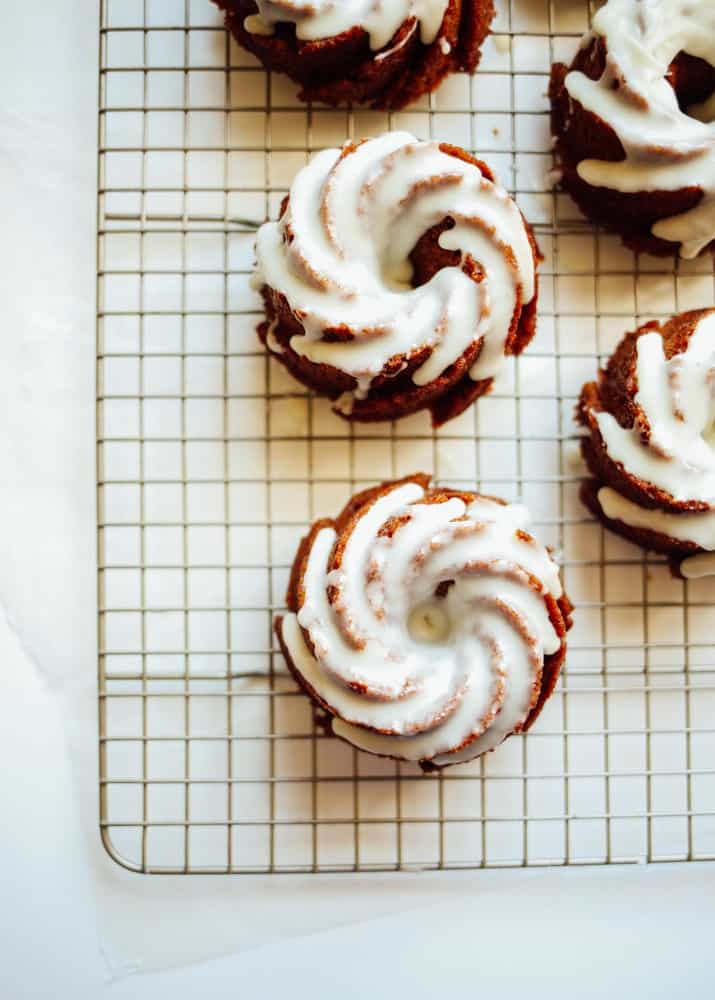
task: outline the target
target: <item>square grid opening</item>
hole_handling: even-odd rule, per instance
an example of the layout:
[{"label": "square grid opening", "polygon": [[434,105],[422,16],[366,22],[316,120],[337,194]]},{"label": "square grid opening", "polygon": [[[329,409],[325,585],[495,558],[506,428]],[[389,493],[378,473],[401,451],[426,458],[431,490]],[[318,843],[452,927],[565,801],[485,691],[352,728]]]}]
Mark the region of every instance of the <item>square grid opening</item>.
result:
[{"label": "square grid opening", "polygon": [[[101,829],[106,846],[122,865],[141,872],[261,872],[483,867],[715,858],[715,599],[710,582],[673,580],[664,562],[601,530],[578,502],[579,469],[572,413],[578,393],[626,330],[652,317],[713,303],[715,291],[711,258],[687,262],[636,257],[582,219],[568,197],[553,193],[546,90],[551,62],[571,57],[592,13],[586,0],[502,0],[476,77],[452,76],[434,94],[398,114],[303,106],[287,78],[270,75],[232,42],[210,0],[103,0],[101,16],[98,313],[98,397]],[[577,606],[566,669],[535,730],[477,761],[423,777],[416,767],[372,758],[316,731],[310,705],[287,674],[272,632],[296,545],[312,519],[333,514],[356,489],[416,470],[433,472],[438,482],[523,500],[531,508],[537,533],[561,555],[566,589]],[[249,286],[255,228],[275,213],[295,173],[316,150],[390,128],[459,144],[487,159],[535,227],[542,252],[539,332],[523,357],[508,360],[492,394],[435,433],[424,414],[385,425],[349,426],[292,380],[259,346],[255,334],[261,303]]]}]

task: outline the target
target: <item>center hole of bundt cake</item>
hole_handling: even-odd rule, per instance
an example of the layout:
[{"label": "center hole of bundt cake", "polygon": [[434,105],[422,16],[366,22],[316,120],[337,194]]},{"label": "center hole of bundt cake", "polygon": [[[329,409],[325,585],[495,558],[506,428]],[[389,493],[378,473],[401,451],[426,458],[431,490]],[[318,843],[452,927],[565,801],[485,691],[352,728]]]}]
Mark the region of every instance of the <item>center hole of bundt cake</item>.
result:
[{"label": "center hole of bundt cake", "polygon": [[691,55],[682,50],[670,65],[667,77],[675,92],[679,107],[687,115],[705,123],[715,122],[715,68],[703,59]]},{"label": "center hole of bundt cake", "polygon": [[447,218],[436,225],[427,230],[419,239],[409,255],[409,259],[412,269],[411,286],[416,288],[428,283],[436,272],[446,267],[455,267],[459,266],[461,259],[460,251],[444,249],[439,243],[439,237],[445,231],[453,228],[455,224],[453,219]]},{"label": "center hole of bundt cake", "polygon": [[451,621],[442,601],[437,598],[416,605],[410,612],[408,618],[408,632],[414,641],[421,644],[437,644],[444,643],[449,637],[452,627]]}]

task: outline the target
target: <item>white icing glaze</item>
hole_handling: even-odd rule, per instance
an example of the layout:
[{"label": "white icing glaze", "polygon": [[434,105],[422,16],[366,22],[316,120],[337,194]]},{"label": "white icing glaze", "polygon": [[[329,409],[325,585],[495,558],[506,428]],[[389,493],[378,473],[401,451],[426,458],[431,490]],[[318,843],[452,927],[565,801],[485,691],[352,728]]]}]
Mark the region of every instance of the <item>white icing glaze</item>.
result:
[{"label": "white icing glaze", "polygon": [[706,576],[715,575],[715,552],[705,552],[684,559],[680,564],[680,572],[686,578],[690,579],[701,578]]},{"label": "white icing glaze", "polygon": [[[484,344],[470,374],[476,380],[497,375],[517,302],[526,305],[535,295],[534,259],[525,224],[515,203],[503,189],[486,179],[476,166],[442,152],[436,142],[417,140],[406,132],[392,132],[366,141],[342,159],[337,149],[320,152],[294,177],[288,209],[279,221],[264,224],[257,233],[255,286],[266,285],[282,293],[299,318],[306,334],[292,338],[290,347],[314,363],[326,363],[356,378],[358,399],[368,394],[371,382],[390,360],[431,346],[431,356],[412,373],[415,385],[425,385],[437,377],[481,336]],[[485,271],[484,279],[476,284],[458,266],[441,268],[426,284],[412,289],[409,255],[421,235],[449,215],[456,225],[440,236],[440,246],[472,257]],[[326,330],[347,325],[354,338],[337,342],[323,339]]]},{"label": "white icing glaze", "polygon": [[274,353],[282,353],[283,349],[281,344],[275,336],[276,320],[273,320],[269,325],[266,334],[266,346]]},{"label": "white icing glaze", "polygon": [[245,18],[244,25],[247,31],[258,34],[272,34],[277,23],[293,23],[296,27],[296,36],[304,41],[320,40],[338,35],[357,26],[364,28],[369,35],[371,50],[376,51],[384,47],[407,19],[414,18],[419,25],[421,41],[427,45],[435,40],[440,29],[449,0],[256,0],[258,14]]},{"label": "white icing glaze", "polygon": [[662,510],[645,508],[625,497],[610,487],[602,487],[598,493],[598,499],[604,513],[608,518],[621,521],[628,526],[639,529],[647,529],[681,541],[690,541],[709,552],[715,550],[715,511],[677,513]]},{"label": "white icing glaze", "polygon": [[606,68],[597,82],[576,71],[569,73],[564,83],[571,98],[606,122],[620,139],[627,156],[623,162],[584,160],[578,166],[579,176],[590,185],[607,187],[625,193],[662,190],[672,191],[696,185],[704,191],[700,202],[687,212],[658,221],[651,229],[657,238],[680,243],[682,257],[694,258],[715,236],[715,108],[712,99],[693,111],[702,121],[680,110],[674,90],[664,78],[671,62],[681,50],[715,65],[715,3],[711,0],[609,0],[593,17],[591,40],[594,34],[605,39],[608,52]]},{"label": "white icing glaze", "polygon": [[[544,599],[548,593],[558,598],[562,591],[556,564],[543,546],[516,533],[529,520],[525,508],[480,498],[467,506],[459,497],[436,503],[422,502],[424,488],[411,482],[394,487],[365,510],[346,541],[339,569],[328,569],[336,538],[333,528],[322,528],[313,541],[304,577],[304,601],[297,615],[289,614],[282,619],[281,636],[295,667],[315,693],[335,713],[334,732],[362,749],[407,760],[431,760],[444,765],[489,751],[523,724],[538,694],[543,657],[561,648]],[[392,534],[380,531],[393,518],[399,519]],[[439,585],[453,580],[441,598],[436,596]],[[541,583],[541,591],[530,587],[527,574]]]},{"label": "white icing glaze", "polygon": [[253,14],[245,17],[243,24],[246,31],[253,34],[266,36],[270,36],[274,34],[273,26],[262,18],[259,14]]},{"label": "white icing glaze", "polygon": [[604,411],[595,415],[609,457],[622,465],[629,473],[669,494],[676,501],[697,501],[715,505],[715,313],[710,313],[701,319],[690,338],[686,351],[666,361],[663,349],[663,338],[656,332],[644,334],[637,339],[637,393],[634,399],[639,411],[635,425],[629,429],[621,427],[613,415]]}]

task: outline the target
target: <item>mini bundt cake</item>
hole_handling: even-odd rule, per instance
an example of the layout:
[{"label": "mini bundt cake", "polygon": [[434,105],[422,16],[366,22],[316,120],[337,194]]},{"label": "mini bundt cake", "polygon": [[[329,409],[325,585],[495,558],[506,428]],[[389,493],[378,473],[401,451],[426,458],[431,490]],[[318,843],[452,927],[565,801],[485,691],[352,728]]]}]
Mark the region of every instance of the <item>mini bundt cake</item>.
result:
[{"label": "mini bundt cake", "polygon": [[715,573],[715,308],[678,314],[662,325],[652,321],[624,337],[596,382],[584,385],[577,412],[578,420],[590,433],[582,440],[583,455],[594,478],[583,483],[582,500],[606,526],[635,543],[669,556],[673,567],[687,578]]},{"label": "mini bundt cake", "polygon": [[519,354],[535,334],[538,251],[530,229],[509,194],[496,183],[488,167],[459,148],[416,139],[408,133],[395,132],[319,153],[296,175],[277,222],[264,223],[257,234],[255,287],[261,291],[267,316],[258,333],[270,352],[304,385],[336,401],[335,410],[348,419],[370,421],[391,419],[429,408],[437,425],[462,412],[475,398],[489,390],[505,354]]},{"label": "mini bundt cake", "polygon": [[715,246],[715,3],[711,0],[609,0],[593,17],[592,29],[569,68],[560,63],[553,66],[551,82],[552,124],[561,184],[590,219],[618,232],[631,249],[658,254],[678,253],[687,259]]},{"label": "mini bundt cake", "polygon": [[309,696],[330,718],[334,734],[359,748],[377,755],[417,762],[426,770],[472,759],[497,747],[507,736],[529,729],[555,686],[565,654],[571,607],[561,588],[558,568],[547,549],[526,532],[526,508],[480,494],[430,487],[429,476],[418,474],[357,493],[335,520],[317,521],[296,554],[287,595],[288,613],[276,620],[276,633],[290,670]]},{"label": "mini bundt cake", "polygon": [[399,108],[434,90],[445,75],[459,71],[474,73],[479,60],[480,50],[495,12],[492,0],[214,0],[225,12],[227,26],[240,44],[255,55],[267,69],[287,74],[301,86],[300,99],[329,103],[368,103],[377,108]]}]

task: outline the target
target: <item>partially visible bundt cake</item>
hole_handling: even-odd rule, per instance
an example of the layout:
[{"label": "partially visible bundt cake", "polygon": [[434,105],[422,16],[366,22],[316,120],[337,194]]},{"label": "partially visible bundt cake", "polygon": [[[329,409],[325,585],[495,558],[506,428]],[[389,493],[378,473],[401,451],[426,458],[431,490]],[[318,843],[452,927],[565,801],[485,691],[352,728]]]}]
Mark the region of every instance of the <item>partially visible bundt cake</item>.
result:
[{"label": "partially visible bundt cake", "polygon": [[526,531],[527,513],[523,507],[473,493],[430,487],[428,476],[418,474],[357,493],[335,520],[317,521],[301,544],[293,566],[287,596],[288,613],[276,620],[276,632],[290,670],[314,702],[331,717],[333,734],[370,753],[420,763],[425,770],[465,761],[496,748],[506,737],[530,728],[554,688],[565,654],[571,607],[561,588],[558,569],[547,549]]},{"label": "partially visible bundt cake", "polygon": [[473,399],[489,390],[505,354],[519,354],[535,334],[537,248],[530,230],[513,200],[495,181],[488,167],[457,147],[417,139],[405,132],[395,132],[319,153],[297,174],[277,222],[264,223],[257,236],[255,286],[262,291],[267,318],[258,331],[268,350],[306,386],[337,401],[334,408],[348,419],[370,421],[391,419],[429,408],[437,425],[462,412]]},{"label": "partially visible bundt cake", "polygon": [[625,243],[635,250],[659,254],[678,252],[687,259],[715,246],[715,2],[709,0],[610,0],[593,17],[593,24],[570,68],[558,63],[553,67],[551,81],[552,125],[562,186],[591,220],[621,233]]},{"label": "partially visible bundt cake", "polygon": [[458,71],[473,73],[479,60],[480,48],[495,12],[492,0],[214,0],[225,12],[227,25],[239,43],[258,57],[266,68],[287,74],[301,86],[301,99],[330,103],[368,103],[377,108],[400,108],[434,89],[446,74]]},{"label": "partially visible bundt cake", "polygon": [[626,335],[595,382],[584,385],[577,412],[580,423],[589,431],[582,444],[583,455],[594,478],[585,482],[581,491],[584,502],[609,528],[640,545],[671,557],[673,567],[686,577],[715,574],[715,308],[678,314],[662,325],[653,321]]}]

